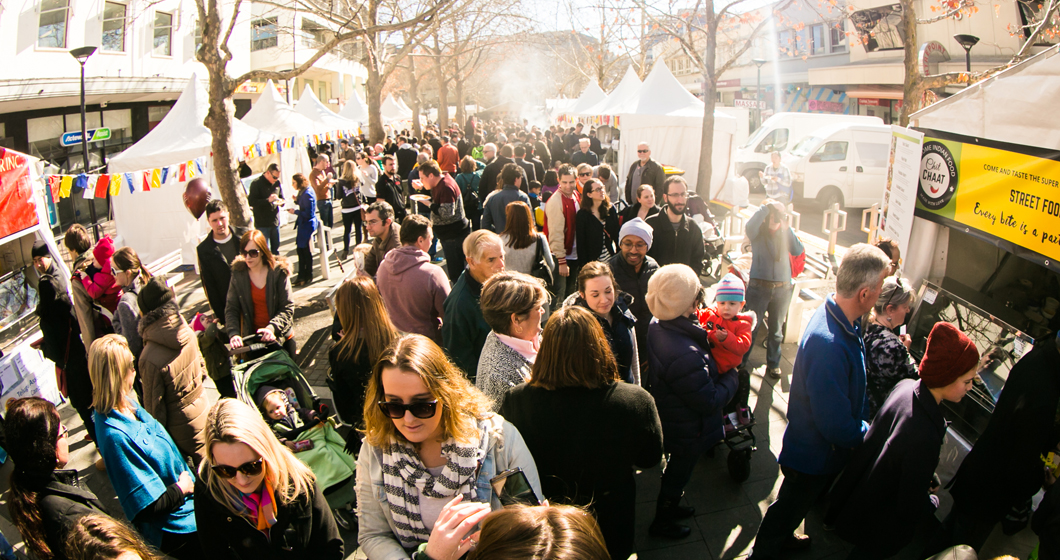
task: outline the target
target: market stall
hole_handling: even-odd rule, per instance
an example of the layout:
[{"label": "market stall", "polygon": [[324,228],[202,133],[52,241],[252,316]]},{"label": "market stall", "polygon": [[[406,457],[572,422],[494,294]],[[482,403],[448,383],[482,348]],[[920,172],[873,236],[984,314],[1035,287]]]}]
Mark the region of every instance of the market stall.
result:
[{"label": "market stall", "polygon": [[[241,121],[248,125],[279,138],[291,138],[302,139],[323,133],[313,121],[296,111],[281,98],[273,82],[269,79],[262,93]],[[285,187],[290,186],[291,178],[295,173],[303,173],[307,178],[313,167],[306,150],[297,147],[293,149],[283,149],[277,153],[267,154],[249,161],[248,164],[255,173],[262,173],[270,163],[279,163],[282,183]],[[295,193],[293,188],[284,194],[288,196]]]},{"label": "market stall", "polygon": [[69,277],[70,272],[64,263],[48,224],[44,190],[46,185],[41,175],[44,166],[40,160],[15,151],[0,148],[0,224],[0,354],[0,411],[9,399],[30,396],[40,396],[56,404],[61,402],[56,381],[54,364],[46,359],[32,344],[42,336],[36,315],[38,274],[33,265],[31,252],[35,244],[46,244],[59,274]]},{"label": "market stall", "polygon": [[335,133],[340,137],[356,134],[360,126],[358,122],[346,118],[334,112],[321,102],[313,92],[311,87],[307,84],[302,95],[294,106],[294,110],[312,121],[317,127],[316,133]]},{"label": "market stall", "polygon": [[[981,355],[987,355],[979,373],[982,380],[959,405],[944,404],[944,414],[951,423],[938,473],[946,483],[984,428],[1005,385],[1009,369],[1039,340],[1052,335],[1060,325],[1060,184],[1060,116],[1038,108],[1051,105],[1060,82],[1060,57],[1054,47],[911,116],[920,146],[912,215],[902,269],[920,296],[909,325],[915,358],[921,357],[930,327],[938,320],[951,321],[973,338]],[[884,200],[893,207],[896,200]]]}]

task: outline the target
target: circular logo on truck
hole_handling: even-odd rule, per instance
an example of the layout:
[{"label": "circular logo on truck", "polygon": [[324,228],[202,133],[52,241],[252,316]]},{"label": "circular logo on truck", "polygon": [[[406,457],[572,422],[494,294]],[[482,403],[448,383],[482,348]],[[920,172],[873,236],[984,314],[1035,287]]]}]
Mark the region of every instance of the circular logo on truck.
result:
[{"label": "circular logo on truck", "polygon": [[930,210],[937,210],[946,206],[954,194],[958,183],[958,173],[956,163],[949,149],[942,143],[935,141],[929,141],[924,144],[923,148],[917,196],[920,203]]}]

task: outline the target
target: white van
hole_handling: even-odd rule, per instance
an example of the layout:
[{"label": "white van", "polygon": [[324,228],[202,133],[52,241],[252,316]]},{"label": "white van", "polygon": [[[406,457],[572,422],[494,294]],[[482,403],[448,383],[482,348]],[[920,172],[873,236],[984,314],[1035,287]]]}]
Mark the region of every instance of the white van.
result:
[{"label": "white van", "polygon": [[819,129],[795,145],[787,152],[782,154],[782,161],[791,171],[795,198],[815,199],[827,208],[838,202],[841,207],[864,208],[881,201],[885,187],[890,149],[891,127],[884,125],[848,124],[834,125]]},{"label": "white van", "polygon": [[773,151],[784,152],[818,129],[830,125],[842,123],[853,123],[875,125],[882,125],[883,121],[879,117],[833,114],[782,112],[769,117],[754,133],[743,146],[738,148],[734,159],[736,173],[747,178],[752,192],[761,190],[761,181],[758,173],[771,163],[769,154]]}]

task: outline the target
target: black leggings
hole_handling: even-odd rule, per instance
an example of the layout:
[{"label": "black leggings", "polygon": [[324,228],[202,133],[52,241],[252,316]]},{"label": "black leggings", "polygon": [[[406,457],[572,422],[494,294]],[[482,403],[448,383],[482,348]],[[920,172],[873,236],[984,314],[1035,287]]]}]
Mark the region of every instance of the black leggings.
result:
[{"label": "black leggings", "polygon": [[297,252],[299,259],[299,271],[297,277],[297,281],[311,281],[313,276],[313,260],[310,247],[306,246],[307,247],[297,247]]},{"label": "black leggings", "polygon": [[363,239],[363,231],[361,211],[357,210],[349,213],[342,213],[342,217],[344,229],[343,239],[344,243],[344,249],[348,252],[350,248],[350,243],[351,227],[356,229],[356,244],[361,244]]}]

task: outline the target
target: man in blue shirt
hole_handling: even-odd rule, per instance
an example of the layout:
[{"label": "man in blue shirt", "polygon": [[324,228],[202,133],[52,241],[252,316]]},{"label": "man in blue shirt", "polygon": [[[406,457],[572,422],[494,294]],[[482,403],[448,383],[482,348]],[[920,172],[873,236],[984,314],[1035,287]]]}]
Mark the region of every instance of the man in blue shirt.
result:
[{"label": "man in blue shirt", "polygon": [[837,275],[836,292],[828,297],[826,303],[815,311],[800,343],[794,366],[788,406],[788,423],[778,461],[785,477],[776,500],[769,508],[760,526],[751,558],[757,560],[780,558],[781,549],[809,546],[809,536],[797,537],[793,534],[818,496],[830,486],[835,477],[845,467],[851,449],[861,444],[869,426],[866,422],[866,370],[861,317],[875,305],[891,263],[881,249],[865,244],[855,244],[845,255]]},{"label": "man in blue shirt", "polygon": [[[804,251],[803,245],[787,222],[785,204],[767,198],[755,213],[746,223],[745,232],[751,242],[753,255],[749,281],[746,292],[746,309],[755,312],[758,322],[751,340],[757,340],[764,324],[767,329],[767,374],[777,380],[781,377],[780,363],[781,353],[780,347],[783,336],[782,330],[792,295],[792,278],[790,257],[801,255]],[[740,369],[746,369],[749,363],[751,352],[746,352]]]}]

